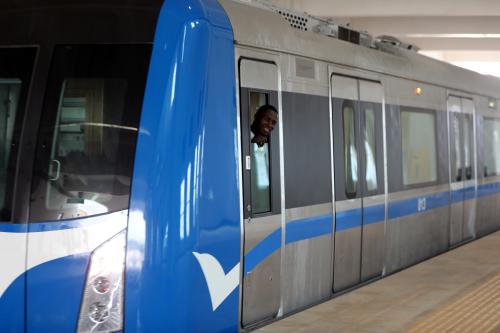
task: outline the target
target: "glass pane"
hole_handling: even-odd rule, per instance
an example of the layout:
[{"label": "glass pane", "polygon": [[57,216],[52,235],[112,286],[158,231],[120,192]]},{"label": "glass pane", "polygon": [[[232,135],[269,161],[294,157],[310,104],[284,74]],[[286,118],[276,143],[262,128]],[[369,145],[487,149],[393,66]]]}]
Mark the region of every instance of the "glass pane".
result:
[{"label": "glass pane", "polygon": [[17,150],[22,124],[22,116],[26,102],[26,98],[36,53],[35,49],[22,48],[22,49],[10,48],[12,49],[0,49],[0,221],[7,221],[11,219],[12,201],[17,155]]},{"label": "glass pane", "polygon": [[343,120],[344,142],[344,149],[346,192],[349,198],[356,195],[358,177],[357,154],[355,138],[355,121],[354,110],[352,104],[345,104],[343,108]]},{"label": "glass pane", "polygon": [[473,143],[472,130],[473,132],[472,124],[472,120],[470,115],[466,114],[464,118],[464,128],[463,126],[464,134],[464,161],[465,173],[466,179],[472,179],[472,161],[473,159],[472,155],[473,153],[472,149]]},{"label": "glass pane", "polygon": [[403,167],[403,181],[404,185],[412,185],[437,181],[436,132],[435,115],[430,113],[402,111],[401,116],[402,149]]},{"label": "glass pane", "polygon": [[[255,143],[251,143],[251,202],[252,214],[257,214],[269,212],[271,211],[271,198],[270,175],[270,157],[269,142],[260,146]],[[260,92],[250,92],[250,110],[249,114],[250,118],[250,125],[254,122],[257,110],[263,105],[266,105],[268,100],[268,95]],[[253,139],[254,133],[250,131],[251,135]]]},{"label": "glass pane", "polygon": [[367,190],[370,191],[375,191],[378,187],[377,180],[376,157],[376,147],[375,124],[375,113],[372,105],[364,108],[365,122],[365,143],[366,165],[365,175]]},{"label": "glass pane", "polygon": [[484,172],[485,176],[491,176],[500,174],[500,154],[492,152],[500,152],[500,120],[492,119],[484,119],[484,159],[485,163],[484,168],[485,168]]},{"label": "glass pane", "polygon": [[454,157],[455,161],[454,166],[454,173],[455,181],[462,181],[462,160],[461,153],[462,151],[460,142],[461,134],[460,118],[460,114],[456,113],[452,113],[452,121],[453,139],[454,137],[453,143]]},{"label": "glass pane", "polygon": [[128,205],[138,126],[150,54],[150,46],[107,46],[56,47],[51,75],[43,113],[37,150],[37,158],[32,197],[31,220],[58,220],[89,216],[127,209]]}]

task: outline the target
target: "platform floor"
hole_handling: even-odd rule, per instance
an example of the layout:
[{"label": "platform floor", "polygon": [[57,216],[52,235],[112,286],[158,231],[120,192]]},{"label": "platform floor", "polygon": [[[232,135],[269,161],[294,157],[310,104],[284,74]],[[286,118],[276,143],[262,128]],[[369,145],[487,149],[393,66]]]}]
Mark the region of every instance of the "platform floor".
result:
[{"label": "platform floor", "polygon": [[440,332],[500,333],[500,231],[397,273],[319,305],[264,327],[256,331],[260,333],[301,332],[379,333],[396,332]]}]

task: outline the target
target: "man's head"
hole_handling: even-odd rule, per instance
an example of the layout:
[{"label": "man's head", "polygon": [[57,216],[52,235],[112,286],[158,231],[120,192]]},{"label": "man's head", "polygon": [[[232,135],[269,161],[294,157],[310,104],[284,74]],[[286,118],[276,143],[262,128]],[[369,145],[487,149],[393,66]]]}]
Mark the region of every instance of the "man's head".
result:
[{"label": "man's head", "polygon": [[254,117],[254,120],[251,127],[252,132],[256,135],[267,137],[275,127],[278,121],[278,113],[275,107],[271,105],[262,105],[257,111]]}]

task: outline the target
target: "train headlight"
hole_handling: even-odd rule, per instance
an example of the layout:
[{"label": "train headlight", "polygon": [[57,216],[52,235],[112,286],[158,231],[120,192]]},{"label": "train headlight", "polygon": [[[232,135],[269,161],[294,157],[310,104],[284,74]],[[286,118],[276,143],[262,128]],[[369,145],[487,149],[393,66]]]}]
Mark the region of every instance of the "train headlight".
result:
[{"label": "train headlight", "polygon": [[79,317],[77,333],[104,332],[115,332],[123,330],[123,282],[125,259],[126,233],[123,231],[118,234],[97,248],[91,255]]}]

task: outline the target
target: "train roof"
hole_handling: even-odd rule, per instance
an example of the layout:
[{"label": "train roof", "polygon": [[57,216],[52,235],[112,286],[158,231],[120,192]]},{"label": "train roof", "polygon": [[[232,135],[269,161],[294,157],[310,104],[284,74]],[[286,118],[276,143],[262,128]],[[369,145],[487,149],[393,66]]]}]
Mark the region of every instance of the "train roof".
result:
[{"label": "train roof", "polygon": [[278,14],[272,11],[232,0],[219,0],[229,16],[233,29],[235,41],[237,44],[282,52],[332,63],[371,71],[393,76],[432,84],[457,90],[500,99],[500,79],[492,76],[487,76],[442,62],[404,49],[391,48],[391,53],[357,45],[309,31],[304,31],[291,27],[289,23]]}]

